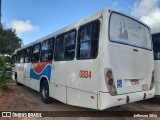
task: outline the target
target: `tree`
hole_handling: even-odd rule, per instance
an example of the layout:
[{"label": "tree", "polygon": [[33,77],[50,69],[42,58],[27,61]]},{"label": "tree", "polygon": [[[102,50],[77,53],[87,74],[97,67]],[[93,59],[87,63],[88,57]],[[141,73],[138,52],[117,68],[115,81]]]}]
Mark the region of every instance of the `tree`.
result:
[{"label": "tree", "polygon": [[12,28],[7,29],[2,25],[1,29],[0,30],[0,55],[6,55],[4,54],[11,55],[13,54],[14,50],[20,47],[21,47],[22,43],[22,40],[19,38],[18,37],[16,33],[15,34],[15,30],[11,29]]},{"label": "tree", "polygon": [[7,63],[10,63],[11,61],[11,56],[14,52],[14,51],[20,47],[21,47],[22,43],[22,40],[19,38],[18,37],[16,33],[15,34],[15,30],[11,29],[12,28],[7,29],[2,25],[0,28],[0,72],[3,69],[5,69],[9,66],[7,65],[11,66]]}]

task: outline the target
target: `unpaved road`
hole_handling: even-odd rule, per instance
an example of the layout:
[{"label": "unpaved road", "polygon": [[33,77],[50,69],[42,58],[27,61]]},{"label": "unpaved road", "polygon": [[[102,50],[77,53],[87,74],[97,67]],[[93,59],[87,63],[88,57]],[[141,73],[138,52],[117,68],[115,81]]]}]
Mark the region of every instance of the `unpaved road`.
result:
[{"label": "unpaved road", "polygon": [[[9,84],[11,88],[11,91],[7,92],[4,92],[0,91],[0,111],[92,111],[92,109],[82,108],[64,104],[60,102],[56,101],[50,104],[44,104],[41,100],[39,93],[25,86],[15,86],[17,85],[13,82],[10,82]],[[124,105],[120,107],[119,107],[110,108],[103,111],[160,111],[160,99],[151,99],[149,100],[148,100],[132,103]],[[100,120],[105,119],[107,118],[97,117],[89,117],[81,118],[83,117],[78,117],[79,120],[92,120],[96,119]],[[47,120],[54,119],[62,119],[62,120],[66,119],[70,120],[71,119],[78,119],[73,117],[69,118],[57,117],[59,118],[40,118],[43,119],[49,119]],[[118,119],[123,119],[121,120],[127,119],[131,120],[135,119],[139,120],[143,120],[146,118],[114,118],[115,120]],[[147,118],[147,120],[153,120],[153,119],[153,118]],[[160,118],[154,118],[155,119],[158,120],[160,120]],[[17,118],[20,119],[27,119],[25,118]],[[11,118],[14,119],[16,118]]]}]

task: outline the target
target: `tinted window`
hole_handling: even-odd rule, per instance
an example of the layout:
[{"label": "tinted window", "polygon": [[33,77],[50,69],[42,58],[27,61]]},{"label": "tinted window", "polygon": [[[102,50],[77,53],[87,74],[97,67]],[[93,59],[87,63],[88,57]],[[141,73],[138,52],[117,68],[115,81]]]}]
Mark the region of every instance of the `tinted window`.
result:
[{"label": "tinted window", "polygon": [[76,31],[73,31],[72,29],[72,31],[65,33],[61,35],[57,36],[55,47],[55,52],[54,57],[55,61],[71,60],[73,60],[75,55],[75,45],[76,35]]},{"label": "tinted window", "polygon": [[154,34],[156,35],[152,35],[153,44],[154,56],[154,60],[160,60],[160,34]]},{"label": "tinted window", "polygon": [[23,51],[20,51],[20,63],[23,63],[24,62],[25,50],[21,50]]},{"label": "tinted window", "polygon": [[59,35],[61,36],[57,36],[56,41],[55,48],[54,59],[55,61],[59,61],[64,60],[64,39],[63,35]]},{"label": "tinted window", "polygon": [[30,61],[31,53],[32,47],[28,47],[27,49],[26,47],[25,56],[25,61],[24,59],[25,63],[31,62]]},{"label": "tinted window", "polygon": [[37,44],[33,46],[32,57],[32,62],[38,62],[39,61],[40,53],[40,43]]},{"label": "tinted window", "polygon": [[42,41],[41,54],[41,61],[43,62],[47,61],[51,61],[53,58],[53,52],[54,48],[53,50],[54,43],[53,41],[55,40],[52,39],[48,39],[50,40],[47,40],[43,42]]},{"label": "tinted window", "polygon": [[97,57],[98,53],[98,48],[99,32],[100,23],[99,21],[95,21],[95,22],[90,23],[83,26],[79,28],[78,34],[78,38],[77,53],[77,59],[93,59]]},{"label": "tinted window", "polygon": [[64,60],[73,60],[75,55],[75,47],[76,33],[75,31],[71,31],[73,32],[66,33],[64,36],[65,45]]}]

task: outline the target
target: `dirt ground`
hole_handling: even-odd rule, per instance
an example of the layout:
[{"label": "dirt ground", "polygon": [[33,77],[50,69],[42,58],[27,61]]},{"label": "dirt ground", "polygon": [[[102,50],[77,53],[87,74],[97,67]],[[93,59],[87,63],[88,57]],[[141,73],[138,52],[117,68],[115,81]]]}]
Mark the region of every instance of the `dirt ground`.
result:
[{"label": "dirt ground", "polygon": [[[0,111],[87,111],[92,111],[92,109],[83,108],[69,105],[64,104],[58,101],[54,101],[53,103],[49,104],[44,104],[41,100],[39,93],[25,86],[16,86],[15,82],[11,81],[13,82],[8,83],[11,88],[11,90],[7,92],[0,90]],[[154,98],[155,99],[144,100],[146,101],[141,101],[124,105],[117,107],[110,108],[103,111],[160,111],[160,99]],[[37,119],[58,120],[76,120],[74,119],[83,120],[97,120],[95,119],[101,120],[108,119],[108,120],[112,119],[108,117],[107,118],[101,117],[60,117],[49,118],[51,117],[46,118],[42,117],[44,118],[36,118]],[[143,120],[145,119],[150,120],[152,119],[153,120],[153,118],[118,118],[112,117],[113,120]],[[7,119],[18,119],[25,120],[29,118],[4,118]],[[154,118],[155,120],[160,120],[160,118]],[[34,120],[35,118],[31,118],[29,119]],[[0,120],[2,119],[1,117]]]}]

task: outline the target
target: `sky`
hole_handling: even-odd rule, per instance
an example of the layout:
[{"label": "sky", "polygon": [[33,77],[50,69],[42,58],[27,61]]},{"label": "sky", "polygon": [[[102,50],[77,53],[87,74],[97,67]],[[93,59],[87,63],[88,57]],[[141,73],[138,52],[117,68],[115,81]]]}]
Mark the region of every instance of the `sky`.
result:
[{"label": "sky", "polygon": [[12,28],[16,30],[16,34],[23,40],[24,45],[26,45],[38,39],[56,31],[77,21],[84,18],[89,16],[105,8],[112,8],[116,10],[135,17],[149,25],[151,28],[156,27],[160,27],[160,0],[2,0],[2,22],[5,26],[7,28]]}]

